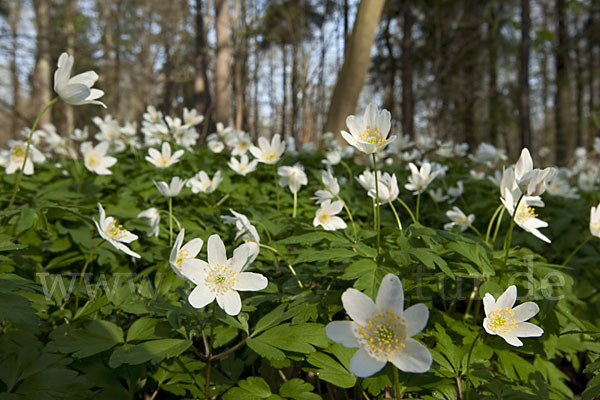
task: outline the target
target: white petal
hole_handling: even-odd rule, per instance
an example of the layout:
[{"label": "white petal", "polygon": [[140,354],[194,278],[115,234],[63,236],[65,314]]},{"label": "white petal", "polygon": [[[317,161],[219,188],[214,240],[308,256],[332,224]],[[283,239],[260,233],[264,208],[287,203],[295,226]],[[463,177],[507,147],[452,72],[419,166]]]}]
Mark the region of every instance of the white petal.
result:
[{"label": "white petal", "polygon": [[492,331],[489,327],[489,320],[488,318],[484,318],[483,325],[484,328],[487,333],[491,335],[496,335],[496,332]]},{"label": "white petal", "polygon": [[199,285],[191,292],[188,298],[188,302],[195,308],[202,308],[211,303],[215,298],[215,294],[203,285]]},{"label": "white petal", "polygon": [[58,94],[58,91],[67,86],[71,72],[74,61],[74,57],[70,56],[66,53],[62,53],[58,59],[57,68],[55,72],[54,79],[54,89]]},{"label": "white petal", "polygon": [[233,286],[233,290],[248,291],[258,291],[263,289],[267,286],[268,282],[267,278],[262,275],[263,274],[248,272],[242,272],[237,275],[238,282]]},{"label": "white petal", "polygon": [[400,349],[392,355],[392,362],[396,367],[404,372],[417,373],[424,373],[430,369],[432,362],[432,356],[429,350],[419,342],[413,339],[408,339],[404,341],[405,347]]},{"label": "white petal", "polygon": [[514,312],[514,319],[518,322],[526,321],[534,316],[539,312],[539,308],[537,304],[533,302],[528,302],[521,304],[511,310]]},{"label": "white petal", "polygon": [[357,136],[361,134],[365,129],[365,127],[363,121],[355,116],[351,115],[346,118],[346,125],[347,125],[351,135],[356,137]]},{"label": "white petal", "polygon": [[226,250],[223,242],[219,236],[214,234],[209,237],[207,242],[207,246],[208,262],[213,268],[220,264],[222,266],[227,264]]},{"label": "white petal", "polygon": [[216,297],[216,299],[220,307],[228,314],[234,316],[238,314],[241,310],[241,300],[240,296],[237,291],[233,290],[229,290],[223,294]]},{"label": "white petal", "polygon": [[[182,242],[183,242],[185,234],[185,230],[183,227],[177,236],[170,254],[170,258],[169,259],[171,263],[174,263],[176,259],[178,251],[180,250]],[[138,214],[138,218],[141,214],[141,212],[139,216]]]},{"label": "white petal", "polygon": [[90,88],[91,88],[98,79],[98,76],[96,72],[92,71],[87,71],[74,76],[70,79],[69,80],[69,84],[82,84]]},{"label": "white petal", "polygon": [[208,273],[209,266],[203,261],[196,259],[191,258],[182,260],[180,272],[188,279],[197,285],[201,285],[206,280]]},{"label": "white petal", "polygon": [[427,323],[429,315],[429,311],[426,305],[422,303],[413,305],[405,310],[403,316],[406,321],[405,323],[406,329],[406,334],[408,337],[412,337],[423,330]]},{"label": "white petal", "polygon": [[141,258],[141,256],[137,253],[131,250],[130,248],[123,244],[119,242],[112,241],[109,243],[113,244],[113,246],[122,251],[128,255],[137,258]]},{"label": "white petal", "polygon": [[82,84],[68,84],[68,85],[60,89],[60,93],[58,93],[62,100],[69,104],[76,105],[80,105],[90,94],[90,89],[86,86]]},{"label": "white petal", "polygon": [[395,274],[386,274],[383,279],[378,291],[376,301],[376,309],[384,308],[392,311],[396,313],[401,313],[404,308],[404,295],[402,285],[400,280]]},{"label": "white petal", "polygon": [[376,105],[372,103],[369,103],[366,108],[365,111],[363,119],[366,128],[374,128],[377,126],[378,118],[379,113]]},{"label": "white petal", "polygon": [[541,336],[544,332],[540,327],[531,323],[527,322],[520,322],[516,328],[510,334],[520,337],[537,337]]},{"label": "white petal", "polygon": [[484,310],[486,315],[487,316],[497,308],[495,306],[496,302],[494,298],[490,293],[486,293],[483,299],[484,306]]},{"label": "white petal", "polygon": [[523,346],[523,343],[515,336],[511,334],[507,335],[500,335],[507,343],[513,346],[519,347]]},{"label": "white petal", "polygon": [[496,309],[506,309],[504,308],[512,309],[517,297],[517,289],[515,285],[511,285],[511,286],[507,288],[505,292],[498,298],[495,305]]},{"label": "white petal", "polygon": [[357,142],[355,138],[352,135],[345,131],[341,131],[341,134],[344,139],[352,146],[356,146]]},{"label": "white petal", "polygon": [[351,319],[360,325],[366,325],[376,311],[376,307],[371,298],[356,289],[349,288],[342,294],[341,298],[344,308]]},{"label": "white petal", "polygon": [[359,342],[353,332],[354,329],[357,329],[357,325],[351,321],[334,321],[327,324],[326,329],[326,334],[328,338],[337,343],[341,344],[346,347],[351,348],[356,348],[360,346]]},{"label": "white petal", "polygon": [[351,360],[350,365],[350,370],[358,377],[368,377],[373,375],[381,370],[386,365],[386,361],[379,361],[371,357],[364,349],[360,348],[354,355]]},{"label": "white petal", "polygon": [[189,253],[188,257],[192,258],[197,256],[197,255],[200,251],[202,248],[203,244],[203,240],[199,238],[195,238],[190,241],[185,245],[181,248],[184,250],[187,250]]}]

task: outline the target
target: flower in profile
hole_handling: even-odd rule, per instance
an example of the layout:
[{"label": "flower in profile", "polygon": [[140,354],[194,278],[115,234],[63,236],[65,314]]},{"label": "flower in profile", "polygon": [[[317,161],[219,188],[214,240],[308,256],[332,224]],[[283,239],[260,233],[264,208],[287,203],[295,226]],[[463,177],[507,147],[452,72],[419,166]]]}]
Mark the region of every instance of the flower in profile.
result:
[{"label": "flower in profile", "polygon": [[350,133],[343,130],[341,132],[342,137],[352,146],[362,152],[369,154],[375,153],[394,141],[396,136],[388,137],[391,126],[391,114],[386,110],[379,111],[375,104],[371,103],[367,107],[362,119],[353,115],[348,116],[346,120]]},{"label": "flower in profile", "polygon": [[353,288],[347,289],[342,296],[342,301],[344,308],[353,321],[336,321],[329,323],[326,327],[326,335],[335,342],[351,348],[359,348],[352,358],[350,364],[350,369],[357,377],[368,377],[378,372],[389,362],[402,371],[414,373],[422,373],[429,370],[432,362],[432,356],[428,349],[411,337],[422,331],[427,323],[429,311],[425,304],[415,304],[404,311],[404,293],[400,279],[392,274],[386,274],[383,279],[374,303],[368,296]]},{"label": "flower in profile", "polygon": [[207,242],[207,254],[208,262],[194,258],[184,259],[181,265],[181,274],[197,285],[188,298],[189,303],[195,308],[202,308],[216,300],[218,304],[228,315],[236,316],[241,310],[241,299],[238,291],[258,291],[264,289],[268,283],[267,279],[261,274],[244,271],[250,256],[249,247],[243,244],[234,250],[232,258],[227,258],[226,250],[224,244],[219,236],[215,234],[210,236]]},{"label": "flower in profile", "polygon": [[432,173],[432,166],[429,162],[424,162],[419,170],[414,163],[409,163],[409,167],[411,171],[411,175],[408,178],[409,183],[405,185],[405,189],[413,191],[414,195],[420,194],[424,192],[432,181],[442,172],[439,169]]},{"label": "flower in profile", "polygon": [[171,154],[171,148],[169,143],[163,142],[161,148],[161,152],[153,148],[148,148],[148,155],[144,158],[149,162],[150,162],[159,168],[166,168],[178,162],[180,157],[184,154],[184,150],[181,149],[176,151],[175,153]]},{"label": "flower in profile", "polygon": [[101,237],[110,243],[111,245],[129,255],[136,258],[140,258],[140,255],[134,252],[123,243],[129,243],[138,239],[138,236],[130,232],[117,223],[117,221],[112,217],[106,217],[105,211],[100,203],[98,203],[99,217],[98,223],[93,217],[93,220]]},{"label": "flower in profile", "polygon": [[282,187],[288,186],[289,190],[293,193],[297,193],[302,185],[306,185],[308,181],[307,177],[304,171],[304,168],[301,164],[297,163],[293,166],[283,166],[278,168],[278,173],[280,177],[279,184]]},{"label": "flower in profile", "polygon": [[63,52],[58,59],[57,68],[54,75],[54,89],[61,99],[67,103],[72,105],[93,104],[101,105],[106,108],[105,104],[97,100],[99,98],[103,96],[104,92],[102,90],[91,88],[98,79],[98,75],[93,71],[88,71],[71,77],[71,72],[74,62],[74,57]]},{"label": "flower in profile", "polygon": [[152,230],[147,236],[153,236],[158,237],[159,235],[160,217],[160,213],[156,208],[152,207],[141,212],[136,216],[139,218],[148,218],[150,226]]},{"label": "flower in profile", "polygon": [[239,161],[233,155],[227,165],[238,174],[244,176],[250,173],[255,171],[258,163],[258,161],[253,159],[250,163],[247,154],[242,154]]},{"label": "flower in profile", "polygon": [[188,186],[195,195],[200,192],[208,194],[214,192],[222,181],[221,173],[219,169],[215,174],[211,180],[208,175],[205,171],[200,171],[195,175],[187,181],[186,186]]},{"label": "flower in profile", "polygon": [[[6,174],[13,174],[16,170],[20,170],[23,166],[23,162],[25,158],[26,149],[27,145],[26,142],[13,140],[9,140],[10,149],[4,158],[2,165],[4,165]],[[34,163],[40,163],[45,161],[46,157],[31,143],[29,150],[29,154],[27,158],[23,172],[26,175],[32,175],[34,172]]]},{"label": "flower in profile", "polygon": [[452,197],[452,200],[449,202],[451,203],[455,202],[458,198],[459,197],[463,195],[464,191],[464,185],[463,183],[460,179],[457,183],[457,186],[453,186],[448,188],[447,193],[448,191],[448,195]]},{"label": "flower in profile", "polygon": [[166,197],[174,197],[178,196],[181,190],[186,184],[186,180],[182,179],[175,175],[171,180],[169,184],[163,181],[158,181],[160,182],[153,181],[155,185],[161,194]]},{"label": "flower in profile", "polygon": [[[379,199],[380,205],[396,200],[399,194],[399,189],[397,181],[395,174],[390,175],[388,172],[381,173],[381,171],[377,171],[378,181]],[[374,186],[368,190],[368,194],[371,198],[376,199],[376,190]]]},{"label": "flower in profile", "polygon": [[322,226],[326,231],[331,231],[341,229],[345,229],[347,226],[343,219],[337,216],[338,212],[339,214],[343,208],[344,204],[340,199],[332,203],[331,200],[327,200],[322,203],[320,208],[317,211],[313,223],[313,227]]},{"label": "flower in profile", "polygon": [[192,239],[189,242],[182,246],[185,234],[185,229],[182,228],[176,239],[170,254],[169,261],[171,267],[178,276],[183,279],[188,279],[181,271],[182,264],[183,260],[195,258],[203,247],[203,240],[199,238]]},{"label": "flower in profile", "polygon": [[500,336],[510,345],[518,347],[524,345],[518,337],[540,337],[544,332],[541,328],[529,322],[525,322],[534,316],[539,312],[539,308],[535,302],[527,302],[514,307],[517,296],[517,289],[515,285],[511,285],[506,290],[497,300],[489,293],[486,293],[483,300],[486,317],[483,322],[483,326],[487,333]]},{"label": "flower in profile", "polygon": [[592,235],[597,237],[600,238],[600,204],[597,205],[599,206],[593,207],[590,210],[590,224],[589,228]]},{"label": "flower in profile", "polygon": [[546,168],[542,170],[533,168],[533,161],[527,148],[523,148],[520,157],[515,166],[515,179],[520,190],[527,196],[538,196],[544,193],[549,179],[553,178],[557,172],[556,168]]},{"label": "flower in profile", "polygon": [[225,146],[223,142],[219,140],[214,139],[212,140],[208,140],[207,144],[210,150],[214,153],[221,153],[225,148]]},{"label": "flower in profile", "polygon": [[472,225],[475,219],[475,215],[471,214],[467,217],[462,210],[455,206],[450,210],[446,212],[446,216],[452,221],[444,225],[444,230],[451,230],[455,227],[459,227],[461,232],[463,232]]},{"label": "flower in profile", "polygon": [[283,154],[286,146],[285,142],[282,142],[279,134],[275,134],[272,138],[270,143],[265,137],[258,138],[258,146],[252,146],[248,149],[254,157],[260,162],[267,164],[273,164],[277,163]]},{"label": "flower in profile", "polygon": [[108,156],[107,154],[109,147],[109,142],[104,141],[99,143],[93,148],[91,142],[83,142],[80,149],[84,159],[84,166],[91,172],[101,175],[111,175],[112,173],[108,168],[112,167],[118,160],[114,157]]},{"label": "flower in profile", "polygon": [[236,241],[241,235],[245,242],[253,242],[260,245],[260,238],[257,231],[255,227],[249,220],[246,215],[240,213],[230,209],[231,214],[232,213],[233,217],[223,215],[221,218],[224,224],[234,224],[238,230],[235,237]]},{"label": "flower in profile", "polygon": [[321,204],[328,200],[333,200],[339,194],[340,188],[337,178],[333,174],[330,169],[322,171],[322,181],[326,189],[318,190],[315,193],[315,197],[310,198],[316,201],[317,205]]},{"label": "flower in profile", "polygon": [[427,191],[434,202],[439,203],[446,201],[449,197],[448,196],[444,194],[444,192],[442,188],[439,188],[432,190]]}]

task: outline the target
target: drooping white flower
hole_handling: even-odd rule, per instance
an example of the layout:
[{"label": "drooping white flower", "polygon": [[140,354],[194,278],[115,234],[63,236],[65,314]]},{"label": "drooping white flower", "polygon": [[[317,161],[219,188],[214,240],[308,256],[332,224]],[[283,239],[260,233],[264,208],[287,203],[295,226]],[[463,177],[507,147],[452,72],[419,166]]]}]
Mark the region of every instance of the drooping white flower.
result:
[{"label": "drooping white flower", "polygon": [[216,300],[218,304],[228,315],[236,316],[241,310],[241,299],[238,291],[258,291],[264,289],[268,283],[267,279],[261,274],[243,271],[250,256],[248,246],[242,245],[234,250],[232,258],[227,258],[225,247],[219,235],[213,235],[208,238],[207,247],[208,262],[193,258],[182,260],[181,273],[197,285],[188,298],[189,303],[195,308],[202,308]]},{"label": "drooping white flower", "polygon": [[597,205],[599,206],[593,207],[590,210],[590,226],[589,224],[590,231],[592,235],[597,237],[600,238],[600,204]]},{"label": "drooping white flower", "polygon": [[527,148],[523,148],[520,157],[515,166],[515,178],[520,190],[527,196],[538,196],[544,193],[548,180],[555,176],[557,172],[555,168],[547,168],[543,170],[533,168],[533,161]]},{"label": "drooping white flower", "polygon": [[231,158],[229,162],[228,161],[228,166],[238,174],[244,176],[250,173],[255,171],[258,164],[258,160],[252,160],[250,163],[247,154],[243,154],[239,160],[233,156]]},{"label": "drooping white flower", "polygon": [[286,146],[285,142],[282,142],[279,134],[275,134],[272,138],[270,143],[265,137],[258,138],[258,146],[252,146],[248,149],[251,153],[259,162],[267,164],[273,164],[277,163],[283,154]]},{"label": "drooping white flower", "polygon": [[439,203],[443,202],[449,199],[449,196],[445,195],[443,190],[442,188],[438,188],[433,190],[428,190],[428,193],[434,202]]},{"label": "drooping white flower", "polygon": [[108,168],[112,167],[117,161],[116,157],[108,156],[107,154],[109,147],[109,142],[104,141],[99,143],[93,148],[91,142],[83,142],[80,148],[84,159],[84,166],[91,172],[101,175],[111,175],[112,173]]},{"label": "drooping white flower", "polygon": [[386,110],[379,111],[375,104],[371,103],[367,106],[362,119],[353,115],[347,116],[346,123],[351,133],[341,130],[342,137],[352,146],[364,153],[371,154],[381,150],[396,139],[396,136],[388,137],[391,126],[391,114]]},{"label": "drooping white flower", "polygon": [[301,164],[297,163],[292,166],[283,166],[279,167],[277,171],[280,177],[279,184],[282,187],[288,186],[289,190],[293,193],[297,193],[302,185],[306,185],[308,181],[307,177],[304,171],[304,168]]},{"label": "drooping white flower", "polygon": [[211,180],[208,175],[205,171],[200,171],[195,175],[191,178],[187,180],[186,186],[188,186],[195,195],[200,192],[208,194],[214,192],[222,181],[221,172],[219,169],[215,174]]},{"label": "drooping white flower", "polygon": [[347,289],[342,296],[342,301],[344,308],[353,321],[336,321],[329,323],[326,327],[326,334],[330,339],[347,347],[359,349],[352,358],[350,364],[350,369],[357,377],[370,377],[382,369],[388,361],[401,371],[415,373],[423,373],[430,369],[432,361],[432,356],[428,349],[411,337],[422,331],[427,323],[429,311],[425,304],[416,304],[404,310],[404,294],[400,279],[392,274],[386,274],[383,279],[375,303],[366,295],[353,288]]},{"label": "drooping white flower", "polygon": [[419,170],[414,163],[409,163],[409,167],[411,171],[411,176],[408,177],[409,184],[405,184],[405,189],[413,191],[414,195],[420,194],[424,192],[432,181],[441,173],[439,169],[432,173],[432,166],[429,162],[424,162]]},{"label": "drooping white flower", "polygon": [[457,183],[457,186],[453,186],[449,187],[447,191],[448,193],[452,198],[453,199],[449,202],[451,203],[455,202],[464,192],[464,186],[463,182],[459,180]]},{"label": "drooping white flower", "polygon": [[152,207],[145,210],[141,212],[136,216],[139,218],[148,218],[150,226],[152,230],[147,236],[152,236],[159,237],[160,217],[160,213],[156,208]]},{"label": "drooping white flower", "polygon": [[340,188],[337,178],[332,174],[331,170],[322,170],[322,181],[325,187],[325,190],[317,190],[315,193],[315,197],[310,198],[316,201],[317,205],[321,204],[327,200],[332,200],[338,196]]},{"label": "drooping white flower", "polygon": [[[529,197],[523,197],[519,203],[514,218],[514,222],[524,230],[533,234],[533,235],[546,242],[551,244],[551,240],[544,235],[539,230],[539,228],[543,228],[548,226],[548,223],[537,218],[537,215],[533,206],[537,202]],[[512,217],[517,205],[518,198],[514,198],[510,190],[506,188],[503,193],[501,200],[509,214]]]},{"label": "drooping white flower", "polygon": [[444,225],[444,229],[451,230],[455,227],[459,227],[461,232],[465,231],[469,227],[471,226],[475,219],[475,215],[471,214],[467,217],[462,210],[455,206],[450,210],[446,212],[446,216],[452,221]]},{"label": "drooping white flower", "polygon": [[184,154],[184,150],[180,149],[171,154],[171,148],[169,143],[163,142],[161,148],[161,152],[153,148],[148,148],[148,155],[144,158],[153,164],[157,167],[162,168],[166,168],[178,162],[180,157]]},{"label": "drooping white flower", "polygon": [[533,302],[526,302],[514,307],[517,296],[517,290],[516,286],[512,285],[496,300],[490,293],[486,293],[483,300],[486,317],[483,322],[483,326],[487,333],[500,336],[509,344],[517,347],[524,345],[518,337],[540,337],[544,332],[540,327],[528,322],[524,322],[535,316],[539,311],[539,307]]},{"label": "drooping white flower", "polygon": [[97,99],[103,96],[104,92],[102,90],[91,88],[98,79],[98,75],[93,71],[88,71],[71,77],[71,72],[75,58],[63,52],[58,59],[57,68],[54,75],[54,89],[61,99],[67,103],[72,105],[93,104],[101,105],[106,109],[106,105]]},{"label": "drooping white flower", "polygon": [[[396,200],[399,194],[399,189],[397,181],[395,174],[390,175],[388,172],[381,173],[381,171],[377,171],[379,196],[380,205]],[[373,187],[368,190],[368,195],[375,200],[377,195],[375,187]]]},{"label": "drooping white flower", "polygon": [[203,247],[203,240],[199,238],[192,239],[189,242],[182,246],[185,234],[185,229],[182,228],[177,237],[170,254],[169,263],[174,272],[182,279],[189,279],[182,273],[181,269],[183,260],[195,258]]},{"label": "drooping white flower", "polygon": [[133,251],[123,243],[130,243],[138,239],[138,236],[123,228],[122,225],[117,225],[117,221],[112,217],[106,217],[105,211],[100,203],[98,203],[99,217],[98,223],[93,217],[93,220],[101,237],[110,243],[111,245],[129,255],[136,258],[140,258],[139,254]]},{"label": "drooping white flower", "polygon": [[163,181],[153,181],[155,185],[161,194],[166,197],[174,197],[178,196],[181,190],[186,184],[186,180],[182,179],[175,175],[171,180],[169,184]]},{"label": "drooping white flower", "polygon": [[[3,164],[5,167],[6,174],[13,174],[16,170],[20,170],[23,166],[23,162],[25,158],[26,149],[27,145],[26,142],[13,140],[9,140],[8,144],[10,148],[4,159]],[[29,152],[23,172],[26,175],[32,175],[34,172],[34,163],[40,163],[45,161],[46,157],[32,144],[30,144]]]},{"label": "drooping white flower", "polygon": [[320,208],[317,211],[313,223],[313,227],[322,226],[326,231],[331,231],[341,229],[345,229],[347,226],[343,219],[337,216],[343,208],[344,204],[340,199],[332,203],[330,200],[327,200],[322,203]]},{"label": "drooping white flower", "polygon": [[368,192],[370,190],[375,188],[375,178],[374,173],[367,169],[362,174],[355,178],[360,185]]},{"label": "drooping white flower", "polygon": [[260,244],[260,238],[257,231],[255,227],[249,220],[246,215],[240,213],[230,209],[231,214],[232,213],[233,217],[223,215],[221,218],[225,224],[234,224],[238,230],[235,237],[236,241],[241,235],[245,242],[255,242],[256,244]]}]

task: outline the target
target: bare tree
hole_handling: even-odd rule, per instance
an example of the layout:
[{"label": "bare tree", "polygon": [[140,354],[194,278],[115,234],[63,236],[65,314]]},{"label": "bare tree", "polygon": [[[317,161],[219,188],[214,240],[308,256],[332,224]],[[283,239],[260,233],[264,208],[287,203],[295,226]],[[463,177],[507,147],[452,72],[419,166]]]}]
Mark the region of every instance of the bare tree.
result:
[{"label": "bare tree", "polygon": [[566,162],[571,151],[572,135],[571,113],[570,106],[570,90],[568,60],[568,36],[566,10],[567,5],[565,0],[556,0],[555,8],[557,19],[557,42],[555,58],[556,80],[555,106],[556,148],[556,159],[557,163],[561,164]]},{"label": "bare tree", "polygon": [[529,101],[530,86],[529,85],[529,69],[530,47],[530,28],[531,24],[530,15],[530,0],[521,0],[521,31],[520,56],[519,81],[519,122],[521,142],[521,147],[531,148],[532,143],[531,132]]},{"label": "bare tree", "polygon": [[[33,73],[32,80],[32,113],[36,114],[47,104],[51,101],[51,60],[49,47],[50,39],[49,35],[51,30],[49,28],[50,18],[49,14],[50,8],[49,0],[34,0],[35,21],[37,37],[36,41],[37,49],[36,62]],[[51,122],[51,113],[45,113],[40,120],[40,126]]]},{"label": "bare tree", "polygon": [[20,114],[21,102],[19,75],[17,64],[18,32],[19,21],[21,16],[21,5],[19,0],[12,0],[10,3],[9,22],[11,33],[10,69],[11,75],[11,81],[13,97],[11,127],[10,136],[16,138],[17,131],[21,123],[19,119]]},{"label": "bare tree", "polygon": [[230,71],[231,58],[230,43],[230,33],[231,25],[229,9],[229,2],[226,0],[215,0],[215,4],[216,16],[215,20],[216,40],[215,84],[215,121],[229,124],[231,117],[231,97],[229,84],[231,72]]}]

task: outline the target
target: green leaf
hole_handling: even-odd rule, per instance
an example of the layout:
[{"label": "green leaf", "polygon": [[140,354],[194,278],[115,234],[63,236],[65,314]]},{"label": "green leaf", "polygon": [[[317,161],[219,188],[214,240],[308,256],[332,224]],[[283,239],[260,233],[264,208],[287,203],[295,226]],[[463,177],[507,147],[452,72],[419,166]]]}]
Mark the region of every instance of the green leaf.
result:
[{"label": "green leaf", "polygon": [[354,386],[356,382],[356,377],[331,357],[323,353],[318,352],[311,354],[306,358],[308,362],[318,368],[317,374],[319,378],[331,383],[342,388],[350,388]]},{"label": "green leaf", "polygon": [[349,242],[345,237],[337,233],[333,232],[316,231],[298,235],[291,236],[281,240],[277,241],[278,244],[290,245],[291,244],[300,244],[309,246],[310,245],[321,242],[324,240],[328,240],[332,242]]},{"label": "green leaf", "polygon": [[109,321],[99,320],[93,320],[86,323],[82,329],[65,330],[65,335],[55,336],[53,341],[48,344],[47,348],[52,351],[58,351],[62,353],[72,353],[72,357],[79,358],[87,357],[109,349],[116,345],[123,342],[123,335],[119,327]]},{"label": "green leaf", "polygon": [[248,377],[250,378],[238,382],[239,387],[233,388],[223,395],[223,400],[261,400],[267,398],[272,395],[270,388],[266,381],[259,377]]},{"label": "green leaf", "polygon": [[247,340],[247,345],[259,355],[270,360],[277,361],[282,361],[286,359],[285,353],[258,338],[252,338]]},{"label": "green leaf", "polygon": [[312,323],[308,323],[300,325],[295,325],[283,324],[270,329],[265,332],[258,337],[261,341],[277,348],[290,351],[302,353],[311,353],[315,351],[314,345],[321,347],[328,347],[329,341],[325,335],[325,331],[323,325]]},{"label": "green leaf", "polygon": [[292,264],[296,265],[300,263],[310,263],[318,261],[331,260],[337,260],[351,258],[356,257],[357,254],[353,251],[349,250],[345,248],[330,248],[330,249],[321,251],[317,250],[304,251],[296,258]]},{"label": "green leaf", "polygon": [[145,342],[135,345],[124,345],[116,349],[112,354],[109,361],[109,367],[115,368],[123,364],[140,364],[149,361],[156,363],[165,358],[171,358],[179,355],[189,348],[192,344],[192,340],[176,339],[160,339]]},{"label": "green leaf", "polygon": [[289,380],[282,385],[279,390],[279,395],[286,397],[296,400],[317,400],[322,398],[318,395],[310,392],[315,388],[311,384],[307,383],[301,379],[295,378],[290,380]]},{"label": "green leaf", "polygon": [[286,304],[281,304],[272,311],[267,314],[260,319],[257,323],[255,327],[252,335],[255,336],[259,333],[271,327],[276,325],[285,320],[287,316],[285,312]]},{"label": "green leaf", "polygon": [[127,341],[155,339],[168,336],[171,331],[169,324],[154,318],[146,317],[141,317],[132,324],[127,333]]}]

